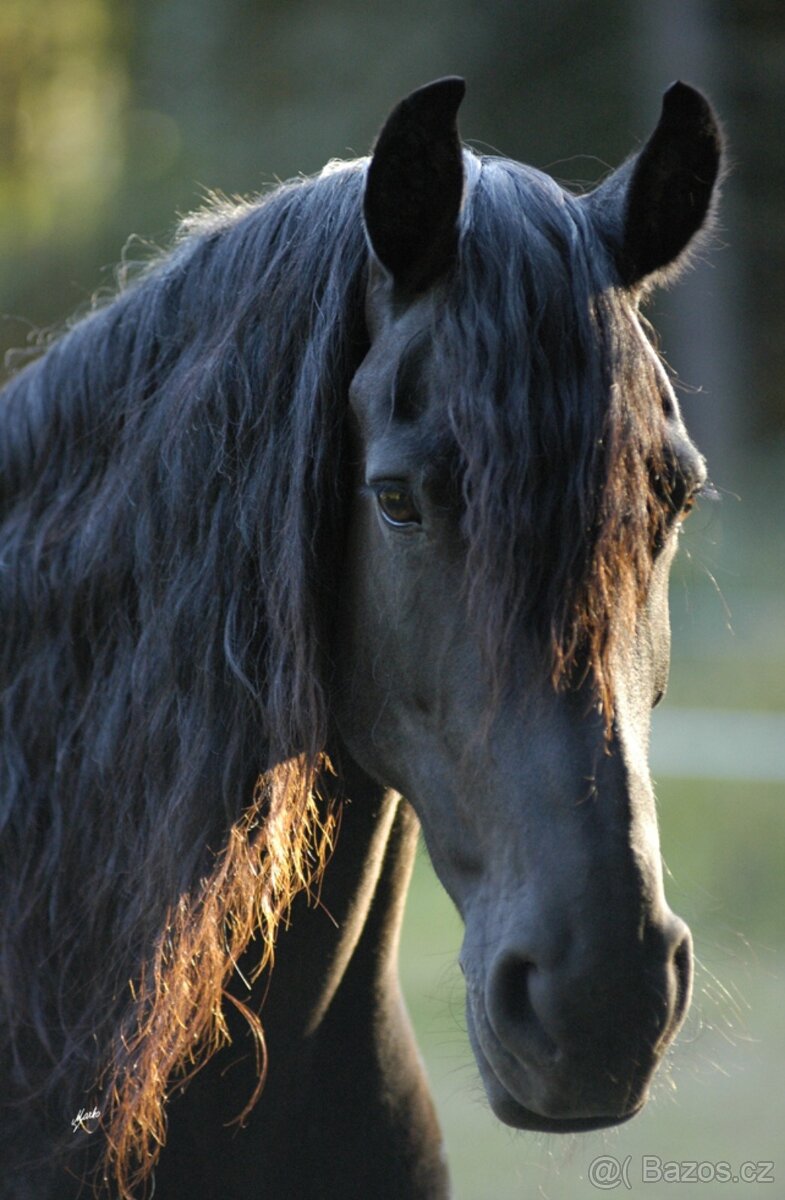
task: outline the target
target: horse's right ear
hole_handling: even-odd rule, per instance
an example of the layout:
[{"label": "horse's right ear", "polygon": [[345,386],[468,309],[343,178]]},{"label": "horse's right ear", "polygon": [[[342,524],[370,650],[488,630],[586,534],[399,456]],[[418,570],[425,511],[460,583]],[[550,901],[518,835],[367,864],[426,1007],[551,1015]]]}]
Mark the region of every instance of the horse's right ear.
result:
[{"label": "horse's right ear", "polygon": [[397,289],[412,294],[427,288],[447,269],[457,250],[458,222],[464,183],[461,148],[457,128],[457,112],[466,88],[462,78],[446,77],[418,89],[400,102],[388,117],[377,140],[367,174],[364,201],[365,225],[373,252],[392,277]]},{"label": "horse's right ear", "polygon": [[659,124],[641,152],[619,168],[586,198],[611,247],[624,283],[632,287],[647,279],[667,279],[669,267],[677,267],[695,237],[709,220],[723,158],[723,136],[713,108],[700,92],[678,81],[665,92]]}]

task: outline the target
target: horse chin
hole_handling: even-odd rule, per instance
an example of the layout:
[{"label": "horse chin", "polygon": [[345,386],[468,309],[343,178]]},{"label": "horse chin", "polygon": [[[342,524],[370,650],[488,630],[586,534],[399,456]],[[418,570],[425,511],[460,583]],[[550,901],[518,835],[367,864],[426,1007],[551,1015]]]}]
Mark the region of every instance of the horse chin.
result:
[{"label": "horse chin", "polygon": [[[580,1112],[580,1104],[571,1098],[556,1095],[553,1087],[548,1085],[547,1070],[541,1066],[531,1067],[517,1061],[499,1044],[482,1015],[478,1021],[471,1002],[467,1006],[467,1021],[469,1037],[489,1104],[494,1114],[502,1123],[519,1130],[552,1133],[583,1133],[620,1125],[633,1118],[644,1108],[648,1098],[648,1087],[637,1093],[635,1102],[616,1112]],[[482,1036],[478,1031],[478,1024],[482,1029]]]},{"label": "horse chin", "polygon": [[490,1086],[488,1080],[484,1078],[485,1087],[490,1106],[495,1116],[503,1123],[515,1129],[528,1131],[563,1134],[586,1133],[623,1124],[639,1113],[645,1105],[645,1101],[636,1108],[622,1115],[602,1115],[587,1117],[570,1117],[560,1118],[544,1116],[518,1103],[498,1080],[494,1079]]}]

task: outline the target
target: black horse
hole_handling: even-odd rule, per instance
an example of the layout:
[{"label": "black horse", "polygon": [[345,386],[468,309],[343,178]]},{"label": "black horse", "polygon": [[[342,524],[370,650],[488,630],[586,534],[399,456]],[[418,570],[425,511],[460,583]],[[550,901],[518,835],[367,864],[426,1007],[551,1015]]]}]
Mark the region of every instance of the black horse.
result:
[{"label": "black horse", "polygon": [[449,1192],[438,1127],[396,980],[397,937],[419,824],[438,875],[463,917],[468,1031],[492,1110],[512,1127],[558,1132],[597,1129],[634,1116],[690,1002],[689,930],[666,907],[647,757],[649,711],[665,690],[668,660],[667,578],[681,522],[707,477],[637,311],[649,287],[673,274],[711,217],[722,139],[707,100],[680,82],[666,93],[660,122],[645,148],[590,194],[577,198],[529,167],[461,150],[455,123],[464,83],[449,77],[413,93],[391,113],[370,160],[336,165],[249,204],[218,207],[185,223],[175,249],[62,336],[6,386],[0,407],[0,573],[2,726],[0,984],[0,1195],[57,1200],[103,1186],[110,1195],[163,1198],[442,1197]]}]

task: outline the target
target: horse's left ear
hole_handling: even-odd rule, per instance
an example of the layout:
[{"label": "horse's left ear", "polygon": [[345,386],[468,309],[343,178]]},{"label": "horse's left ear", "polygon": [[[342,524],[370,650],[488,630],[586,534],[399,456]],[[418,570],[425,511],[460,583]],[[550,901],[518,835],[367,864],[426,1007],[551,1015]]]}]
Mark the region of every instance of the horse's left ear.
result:
[{"label": "horse's left ear", "polygon": [[611,245],[625,285],[633,286],[652,276],[667,278],[668,268],[676,265],[710,217],[721,169],[724,143],[722,132],[712,107],[702,93],[678,81],[665,92],[659,124],[641,151],[613,174],[586,198]]},{"label": "horse's left ear", "polygon": [[364,219],[373,252],[402,291],[415,293],[429,286],[446,270],[456,253],[458,233],[457,224],[463,189],[462,155],[457,128],[457,111],[466,90],[463,78],[446,77],[420,88],[401,101],[388,117],[377,140],[367,174],[364,201]]}]

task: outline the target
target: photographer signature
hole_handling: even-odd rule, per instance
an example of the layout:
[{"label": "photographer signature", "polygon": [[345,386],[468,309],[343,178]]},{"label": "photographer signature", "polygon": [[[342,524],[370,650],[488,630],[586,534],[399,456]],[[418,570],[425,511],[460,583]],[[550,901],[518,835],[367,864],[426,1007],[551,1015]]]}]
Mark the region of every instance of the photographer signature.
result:
[{"label": "photographer signature", "polygon": [[71,1122],[74,1134],[80,1129],[87,1133],[93,1133],[97,1127],[97,1124],[89,1125],[90,1122],[99,1122],[101,1114],[99,1109],[95,1108],[93,1110],[87,1111],[80,1109],[77,1115]]}]

